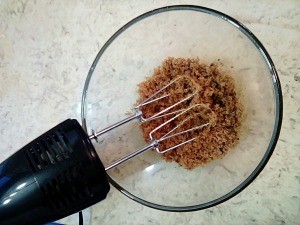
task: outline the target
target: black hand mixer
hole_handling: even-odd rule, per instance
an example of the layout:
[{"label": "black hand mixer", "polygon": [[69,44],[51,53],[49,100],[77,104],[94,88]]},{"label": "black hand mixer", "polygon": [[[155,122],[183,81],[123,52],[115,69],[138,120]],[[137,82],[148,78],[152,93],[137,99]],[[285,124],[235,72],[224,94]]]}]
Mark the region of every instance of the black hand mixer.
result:
[{"label": "black hand mixer", "polygon": [[[178,76],[135,107],[134,112],[131,116],[98,132],[88,135],[76,120],[69,119],[59,124],[29,143],[0,164],[0,225],[17,224],[41,224],[59,219],[68,216],[105,199],[110,189],[106,171],[151,148],[155,149],[158,153],[163,154],[196,139],[196,137],[186,140],[166,149],[160,149],[160,143],[183,134],[197,130],[209,125],[211,123],[194,124],[190,128],[182,130],[182,126],[190,120],[192,115],[204,110],[209,110],[209,106],[202,104],[193,104],[184,108],[179,107],[183,103],[190,100],[200,91],[200,87],[189,78],[185,76]],[[142,123],[164,117],[167,117],[166,121],[150,132],[150,143],[105,167],[99,158],[91,141],[99,136],[132,120],[139,119]],[[177,89],[181,85],[186,85],[183,89],[185,93],[181,99],[147,118],[143,113],[143,107],[158,101],[164,101],[172,96],[170,89]],[[153,134],[161,129],[165,129],[167,125],[178,119],[182,121],[162,136],[157,138]]]}]

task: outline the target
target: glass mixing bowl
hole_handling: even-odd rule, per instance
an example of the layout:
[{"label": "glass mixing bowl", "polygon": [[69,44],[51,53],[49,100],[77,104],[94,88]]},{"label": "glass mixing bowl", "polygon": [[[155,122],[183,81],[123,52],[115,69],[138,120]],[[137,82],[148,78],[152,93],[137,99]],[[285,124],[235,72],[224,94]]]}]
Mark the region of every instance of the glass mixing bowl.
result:
[{"label": "glass mixing bowl", "polygon": [[[207,208],[228,200],[249,185],[261,171],[269,159],[275,147],[279,135],[282,118],[282,97],[280,83],[273,62],[265,49],[256,37],[243,25],[234,19],[224,14],[211,9],[197,6],[171,6],[153,10],[134,19],[121,28],[107,41],[98,54],[91,67],[86,80],[82,102],[82,117],[83,125],[90,134],[92,129],[99,130],[125,118],[132,109],[138,98],[137,85],[153,72],[154,68],[160,65],[164,59],[170,56],[177,57],[197,57],[208,63],[220,61],[235,78],[239,87],[242,91],[242,96],[246,117],[244,122],[239,144],[223,158],[212,162],[205,166],[190,171],[182,168],[177,163],[167,163],[154,151],[150,150],[108,171],[111,184],[131,199],[148,206],[166,211],[189,211]],[[139,121],[133,121],[99,137],[99,142],[94,145],[102,161],[106,165],[145,145],[139,126]]]}]

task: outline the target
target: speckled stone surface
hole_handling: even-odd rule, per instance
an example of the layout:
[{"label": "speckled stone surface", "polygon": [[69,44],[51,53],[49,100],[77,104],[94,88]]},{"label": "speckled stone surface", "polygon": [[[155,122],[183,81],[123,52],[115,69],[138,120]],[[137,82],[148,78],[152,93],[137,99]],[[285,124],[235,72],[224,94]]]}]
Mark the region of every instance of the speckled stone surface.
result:
[{"label": "speckled stone surface", "polygon": [[[112,187],[106,200],[97,204],[85,211],[84,219],[86,224],[189,224],[193,225],[208,224],[281,224],[300,224],[300,119],[300,68],[299,64],[300,46],[300,4],[299,0],[277,1],[272,0],[256,1],[235,1],[231,0],[213,1],[192,0],[188,1],[171,0],[161,1],[143,1],[139,0],[123,1],[52,1],[14,1],[2,0],[0,4],[0,152],[0,162],[40,134],[68,117],[80,119],[80,104],[82,91],[87,72],[96,54],[108,38],[125,23],[137,16],[152,9],[172,4],[194,4],[212,8],[223,12],[242,22],[261,40],[275,63],[282,84],[284,103],[284,114],[281,134],[274,153],[264,170],[250,186],[234,198],[220,205],[206,210],[186,213],[170,213],[147,208],[129,199]],[[77,224],[77,216],[61,220],[66,224]]]}]

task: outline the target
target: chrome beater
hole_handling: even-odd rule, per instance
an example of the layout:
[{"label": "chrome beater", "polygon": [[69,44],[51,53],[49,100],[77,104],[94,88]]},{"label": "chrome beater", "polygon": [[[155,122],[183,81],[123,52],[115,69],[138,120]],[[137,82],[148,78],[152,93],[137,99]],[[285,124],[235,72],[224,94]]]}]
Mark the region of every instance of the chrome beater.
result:
[{"label": "chrome beater", "polygon": [[[164,117],[174,115],[169,119],[163,123],[158,126],[149,133],[150,142],[146,145],[139,149],[116,161],[105,167],[106,172],[107,171],[128,160],[138,155],[151,148],[155,149],[157,153],[162,154],[175,149],[196,139],[196,137],[192,138],[166,149],[160,150],[159,147],[159,143],[160,143],[174,137],[208,126],[209,122],[203,124],[197,125],[191,128],[179,132],[175,132],[192,118],[189,115],[189,113],[197,108],[201,107],[207,109],[209,109],[207,105],[201,103],[192,105],[186,108],[177,110],[171,111],[175,107],[184,102],[190,100],[200,91],[200,87],[190,78],[186,76],[182,75],[177,77],[157,91],[145,100],[140,103],[136,106],[132,115],[108,127],[97,132],[92,131],[92,134],[88,136],[91,140],[95,139],[97,141],[98,137],[105,133],[110,131],[133,120],[137,119],[142,123]],[[141,108],[150,104],[154,102],[160,101],[172,95],[168,93],[158,97],[158,95],[169,88],[173,85],[178,84],[182,79],[187,79],[192,85],[193,91],[185,97],[179,101],[169,106],[155,114],[148,117],[145,117]],[[181,122],[163,136],[159,138],[154,138],[153,134],[162,128],[176,119],[181,116],[187,116]]]}]

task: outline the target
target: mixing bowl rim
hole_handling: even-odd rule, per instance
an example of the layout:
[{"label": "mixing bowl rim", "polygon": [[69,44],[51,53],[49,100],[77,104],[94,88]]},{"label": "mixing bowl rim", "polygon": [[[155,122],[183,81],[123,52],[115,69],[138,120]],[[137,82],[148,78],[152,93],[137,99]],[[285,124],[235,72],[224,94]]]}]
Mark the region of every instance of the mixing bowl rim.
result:
[{"label": "mixing bowl rim", "polygon": [[86,112],[86,99],[91,78],[98,62],[102,55],[108,47],[122,32],[126,30],[134,24],[145,18],[161,13],[177,10],[190,10],[208,14],[215,16],[218,18],[226,21],[234,26],[250,39],[250,41],[254,44],[265,60],[272,78],[275,95],[276,108],[275,111],[275,122],[271,139],[267,149],[264,155],[259,163],[252,173],[240,184],[237,187],[226,194],[218,198],[208,202],[196,205],[184,206],[177,207],[173,206],[166,206],[150,202],[142,199],[132,194],[121,186],[108,175],[111,184],[122,193],[131,199],[137,202],[149,207],[166,211],[179,212],[185,212],[205,209],[219,204],[226,201],[240,193],[243,190],[258,176],[265,166],[270,158],[274,150],[279,137],[282,122],[283,104],[281,87],[278,75],[273,62],[267,51],[262,44],[252,32],[241,23],[233,18],[223,13],[216,10],[200,6],[192,5],[173,5],[155,9],[145,13],[135,18],[126,24],[113,34],[100,50],[97,55],[91,66],[86,79],[82,96],[81,107],[81,116],[83,129],[87,130],[85,110]]}]

